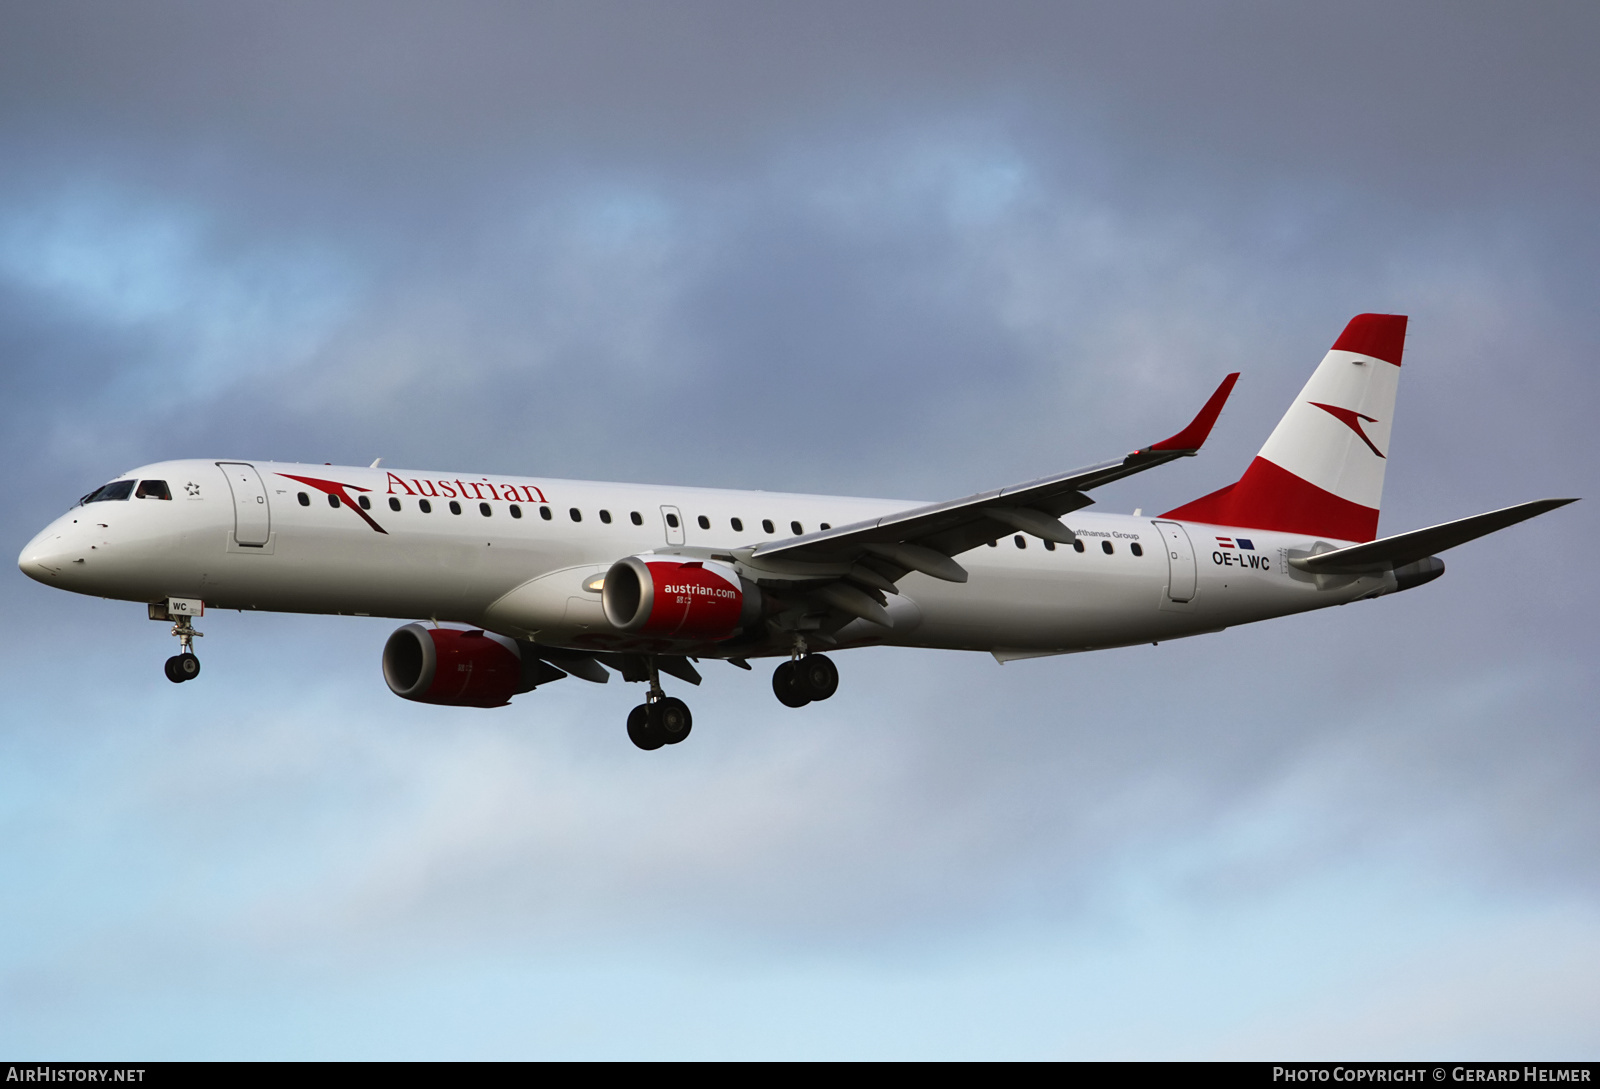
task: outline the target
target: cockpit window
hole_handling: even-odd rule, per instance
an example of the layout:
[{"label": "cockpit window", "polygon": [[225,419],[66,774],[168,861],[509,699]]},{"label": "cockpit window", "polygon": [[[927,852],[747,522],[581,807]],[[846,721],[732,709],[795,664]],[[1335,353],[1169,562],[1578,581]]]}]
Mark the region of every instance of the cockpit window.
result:
[{"label": "cockpit window", "polygon": [[146,480],[141,481],[135,494],[136,498],[147,498],[165,500],[171,500],[171,495],[167,483],[161,480]]},{"label": "cockpit window", "polygon": [[109,483],[83,497],[80,501],[80,505],[95,502],[121,500],[128,500],[132,492],[136,481],[130,480],[122,480]]}]

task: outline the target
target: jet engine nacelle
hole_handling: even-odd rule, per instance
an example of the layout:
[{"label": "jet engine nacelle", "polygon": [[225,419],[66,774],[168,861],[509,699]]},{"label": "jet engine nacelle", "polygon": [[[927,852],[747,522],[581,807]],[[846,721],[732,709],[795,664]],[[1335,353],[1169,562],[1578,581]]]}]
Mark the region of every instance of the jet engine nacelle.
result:
[{"label": "jet engine nacelle", "polygon": [[[389,688],[397,695],[413,701],[454,706],[497,707],[508,703],[512,695],[532,689],[534,679],[514,641],[482,631],[426,627],[418,622],[399,627],[388,639],[382,655],[383,673]],[[534,659],[527,664],[536,667],[541,664]]]},{"label": "jet engine nacelle", "polygon": [[613,564],[605,575],[601,602],[608,622],[620,631],[668,639],[703,641],[727,639],[760,616],[760,590],[742,579],[731,566],[713,561],[684,560],[646,555],[628,557]]}]

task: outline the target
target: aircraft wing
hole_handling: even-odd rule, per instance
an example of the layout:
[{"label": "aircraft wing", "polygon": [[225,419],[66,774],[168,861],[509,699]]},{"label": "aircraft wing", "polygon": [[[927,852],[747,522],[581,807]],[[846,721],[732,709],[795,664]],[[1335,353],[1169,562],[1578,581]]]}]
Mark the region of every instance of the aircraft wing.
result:
[{"label": "aircraft wing", "polygon": [[1290,558],[1290,565],[1309,572],[1334,574],[1367,572],[1405,565],[1574,502],[1575,498],[1552,498],[1528,502],[1490,512],[1311,556]]},{"label": "aircraft wing", "polygon": [[[967,573],[952,557],[1016,531],[1070,544],[1075,538],[1058,518],[1093,502],[1086,493],[1093,488],[1198,452],[1213,427],[1239,375],[1229,374],[1186,428],[1171,437],[1128,454],[1124,458],[959,499],[905,510],[875,519],[740,550],[745,566],[795,580],[841,578],[892,594],[895,581],[914,570],[953,582],[966,582]],[[840,597],[837,609],[875,619],[882,608],[868,609],[861,601],[871,597],[851,586],[839,586],[829,598]]]}]

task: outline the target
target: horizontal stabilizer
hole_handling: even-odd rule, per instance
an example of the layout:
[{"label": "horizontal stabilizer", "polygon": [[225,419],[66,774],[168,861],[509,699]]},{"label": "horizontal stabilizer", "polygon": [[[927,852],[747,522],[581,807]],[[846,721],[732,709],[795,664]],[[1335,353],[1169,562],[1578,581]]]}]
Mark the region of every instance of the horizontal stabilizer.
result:
[{"label": "horizontal stabilizer", "polygon": [[1312,556],[1291,558],[1289,562],[1294,567],[1314,573],[1355,573],[1392,568],[1409,564],[1576,501],[1575,497],[1533,501],[1490,512]]}]

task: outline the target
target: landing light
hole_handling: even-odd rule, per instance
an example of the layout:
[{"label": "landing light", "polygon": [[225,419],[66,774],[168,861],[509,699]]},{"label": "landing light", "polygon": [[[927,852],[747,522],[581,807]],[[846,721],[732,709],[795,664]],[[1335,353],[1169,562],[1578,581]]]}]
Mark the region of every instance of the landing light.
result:
[{"label": "landing light", "polygon": [[584,582],[583,587],[584,590],[592,593],[602,593],[605,579],[603,574],[592,577]]}]

